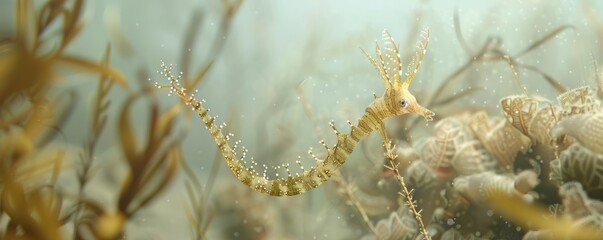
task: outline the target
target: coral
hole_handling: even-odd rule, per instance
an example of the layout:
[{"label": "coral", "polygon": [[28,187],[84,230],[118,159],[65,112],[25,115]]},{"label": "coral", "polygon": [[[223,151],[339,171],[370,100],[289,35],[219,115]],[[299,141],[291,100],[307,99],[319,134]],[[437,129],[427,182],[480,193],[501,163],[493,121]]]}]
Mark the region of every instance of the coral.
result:
[{"label": "coral", "polygon": [[561,152],[558,160],[555,160],[551,167],[554,170],[551,178],[556,180],[561,183],[575,181],[581,183],[584,189],[594,194],[600,195],[603,194],[603,170],[601,167],[603,163],[603,154],[599,152],[595,152],[590,150],[579,143],[575,143],[567,149]]},{"label": "coral", "polygon": [[376,226],[377,236],[368,236],[361,238],[365,240],[374,239],[411,239],[416,233],[417,225],[413,218],[406,216],[400,217],[397,212],[392,212],[388,218],[380,220]]},{"label": "coral", "polygon": [[498,118],[490,119],[487,116],[486,112],[479,112],[472,116],[469,126],[477,138],[482,143],[484,147],[499,163],[504,169],[510,170],[518,153],[526,153],[530,147],[531,143],[530,139],[514,127],[507,121]]},{"label": "coral", "polygon": [[455,119],[451,118],[447,118],[439,121],[435,126],[435,131],[436,133],[434,137],[427,138],[421,150],[421,158],[432,168],[444,173],[451,168],[451,162],[457,156],[457,151],[460,147],[460,144],[464,143],[466,137],[462,131],[462,124]]},{"label": "coral", "polygon": [[594,152],[603,152],[603,112],[599,112],[597,113],[587,113],[569,116],[559,121],[555,127],[551,129],[551,133],[552,137],[557,138],[561,137],[563,134],[574,138],[583,146]]}]

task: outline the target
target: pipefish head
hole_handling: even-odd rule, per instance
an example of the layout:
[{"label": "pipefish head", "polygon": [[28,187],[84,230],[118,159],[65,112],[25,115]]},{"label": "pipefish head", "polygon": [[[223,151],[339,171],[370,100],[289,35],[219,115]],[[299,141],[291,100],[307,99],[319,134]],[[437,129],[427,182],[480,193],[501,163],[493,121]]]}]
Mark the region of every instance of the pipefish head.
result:
[{"label": "pipefish head", "polygon": [[435,114],[430,110],[420,105],[417,101],[414,95],[406,88],[399,89],[392,89],[392,91],[386,91],[386,94],[384,96],[384,100],[386,101],[386,105],[388,109],[392,115],[397,116],[412,113],[421,115],[427,121],[432,121]]},{"label": "pipefish head", "polygon": [[426,52],[429,40],[429,31],[423,31],[422,36],[422,40],[417,47],[415,54],[407,69],[405,74],[406,78],[402,80],[402,67],[399,49],[392,36],[385,29],[382,34],[385,45],[383,49],[376,43],[376,56],[373,57],[363,50],[364,53],[374,66],[379,73],[386,87],[385,95],[382,97],[389,115],[396,116],[411,113],[419,114],[429,121],[433,120],[434,113],[428,109],[420,105],[413,94],[409,91],[409,87],[419,68]]}]

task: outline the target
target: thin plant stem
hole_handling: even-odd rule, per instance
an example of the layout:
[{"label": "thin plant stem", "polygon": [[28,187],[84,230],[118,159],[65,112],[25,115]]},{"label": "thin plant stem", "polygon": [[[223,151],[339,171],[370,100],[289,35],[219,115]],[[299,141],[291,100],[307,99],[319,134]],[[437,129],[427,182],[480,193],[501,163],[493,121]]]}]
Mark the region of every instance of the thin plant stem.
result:
[{"label": "thin plant stem", "polygon": [[385,144],[386,148],[385,156],[388,160],[390,165],[386,165],[386,167],[394,172],[397,179],[400,184],[401,184],[402,190],[399,194],[405,196],[407,204],[414,215],[419,225],[421,234],[425,240],[431,240],[431,238],[427,231],[422,219],[421,214],[421,210],[417,210],[416,202],[412,199],[412,189],[410,192],[407,188],[405,184],[404,179],[401,175],[398,169],[399,163],[395,162],[397,156],[393,152],[394,147],[389,144]]}]

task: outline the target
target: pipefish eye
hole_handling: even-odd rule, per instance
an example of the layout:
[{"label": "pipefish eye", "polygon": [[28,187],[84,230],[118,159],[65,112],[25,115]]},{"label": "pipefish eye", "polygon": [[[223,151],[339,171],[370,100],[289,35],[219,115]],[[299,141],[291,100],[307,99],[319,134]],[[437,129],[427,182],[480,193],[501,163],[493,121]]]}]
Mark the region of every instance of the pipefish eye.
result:
[{"label": "pipefish eye", "polygon": [[407,108],[409,106],[409,102],[406,100],[404,99],[400,101],[400,104],[402,108]]}]

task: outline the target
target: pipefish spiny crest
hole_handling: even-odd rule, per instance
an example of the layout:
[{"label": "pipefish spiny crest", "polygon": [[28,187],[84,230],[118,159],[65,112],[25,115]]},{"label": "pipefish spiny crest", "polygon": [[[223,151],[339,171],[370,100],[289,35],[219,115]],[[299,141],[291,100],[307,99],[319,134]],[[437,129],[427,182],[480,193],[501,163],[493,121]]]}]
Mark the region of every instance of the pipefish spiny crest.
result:
[{"label": "pipefish spiny crest", "polygon": [[[429,36],[428,30],[423,32],[422,39],[403,79],[399,49],[391,35],[385,29],[382,36],[386,46],[382,49],[377,43],[375,58],[362,50],[377,70],[386,87],[384,95],[380,97],[375,96],[374,101],[366,108],[365,112],[355,125],[348,121],[352,131],[347,134],[338,131],[332,121],[330,125],[337,137],[337,142],[334,147],[329,147],[321,140],[321,144],[327,149],[327,155],[325,159],[315,158],[317,164],[309,169],[304,169],[298,157],[296,163],[300,165],[302,173],[291,174],[287,165],[274,167],[275,171],[281,168],[286,169],[288,174],[286,178],[280,177],[276,173],[276,178],[272,179],[266,176],[267,167],[263,164],[263,172],[256,171],[254,167],[258,165],[252,158],[249,165],[245,159],[246,151],[245,147],[237,154],[237,148],[241,141],[235,141],[232,146],[228,143],[233,134],[224,135],[222,131],[222,125],[218,126],[215,122],[215,118],[208,114],[209,109],[203,106],[204,101],[198,100],[180,85],[180,76],[173,76],[171,65],[162,64],[160,73],[169,79],[169,85],[154,84],[160,88],[169,88],[170,93],[175,93],[185,104],[190,106],[200,117],[213,138],[231,170],[238,179],[246,185],[259,192],[275,196],[291,196],[303,193],[317,187],[329,179],[344,163],[355,147],[359,140],[375,130],[379,131],[385,143],[389,144],[384,125],[384,120],[389,117],[411,113],[415,113],[424,117],[427,121],[431,121],[434,113],[418,104],[415,98],[408,89],[420,66],[427,49]],[[310,149],[309,153],[314,156]]]}]

